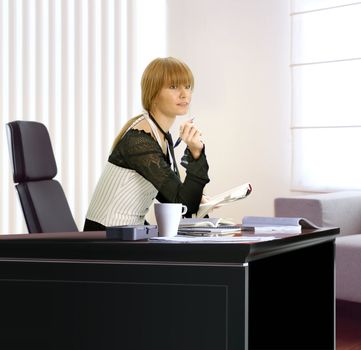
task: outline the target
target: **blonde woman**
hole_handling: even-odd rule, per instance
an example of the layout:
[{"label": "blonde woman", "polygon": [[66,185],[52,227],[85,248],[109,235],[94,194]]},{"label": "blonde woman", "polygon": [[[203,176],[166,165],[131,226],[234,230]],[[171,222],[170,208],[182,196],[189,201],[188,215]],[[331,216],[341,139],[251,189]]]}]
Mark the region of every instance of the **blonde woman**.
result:
[{"label": "blonde woman", "polygon": [[188,207],[187,217],[197,212],[201,201],[204,186],[209,182],[208,173],[208,165],[200,132],[195,124],[191,121],[183,123],[180,128],[180,137],[187,147],[182,158],[182,164],[186,169],[186,175],[183,183],[180,178],[174,154],[173,143],[169,131],[177,116],[185,115],[188,111],[191,101],[194,84],[193,74],[186,64],[175,58],[156,58],[145,69],[141,81],[143,113],[127,122],[114,141],[109,158],[92,197],[86,217],[84,231],[104,230],[108,226],[136,224],[144,224],[146,215],[151,205],[156,198],[159,202],[182,203]]}]

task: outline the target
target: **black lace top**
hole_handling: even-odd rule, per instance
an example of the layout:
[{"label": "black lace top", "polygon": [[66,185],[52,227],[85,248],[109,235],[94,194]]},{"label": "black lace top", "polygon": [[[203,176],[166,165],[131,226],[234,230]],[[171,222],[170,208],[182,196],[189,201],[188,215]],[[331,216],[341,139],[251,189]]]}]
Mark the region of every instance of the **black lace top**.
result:
[{"label": "black lace top", "polygon": [[116,146],[109,157],[108,161],[113,164],[121,167],[131,169],[136,171],[146,179],[153,184],[158,191],[157,199],[161,202],[165,202],[182,203],[188,207],[187,215],[197,212],[202,195],[204,186],[209,182],[208,173],[208,165],[204,150],[199,158],[195,160],[187,148],[182,159],[182,164],[186,169],[186,176],[183,183],[177,174],[172,170],[169,155],[165,155],[156,140],[148,133],[143,130],[132,129],[127,132]]}]

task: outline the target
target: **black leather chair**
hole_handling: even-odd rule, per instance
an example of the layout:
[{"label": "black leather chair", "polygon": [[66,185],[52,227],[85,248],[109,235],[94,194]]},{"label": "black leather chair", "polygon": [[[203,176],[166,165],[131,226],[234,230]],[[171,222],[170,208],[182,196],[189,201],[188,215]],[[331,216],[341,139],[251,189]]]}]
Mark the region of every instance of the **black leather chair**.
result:
[{"label": "black leather chair", "polygon": [[69,232],[78,231],[77,227],[68,204],[65,194],[59,182],[53,179],[57,173],[57,167],[48,131],[46,127],[41,123],[32,121],[14,121],[6,124],[8,143],[10,151],[10,156],[13,168],[13,179],[17,190],[29,233],[58,232]]}]

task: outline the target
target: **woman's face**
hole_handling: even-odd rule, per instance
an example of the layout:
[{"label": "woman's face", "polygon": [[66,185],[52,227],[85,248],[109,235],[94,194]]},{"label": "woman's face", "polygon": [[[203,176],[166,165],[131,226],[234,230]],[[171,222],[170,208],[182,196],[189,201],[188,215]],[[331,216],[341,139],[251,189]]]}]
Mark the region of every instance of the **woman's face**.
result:
[{"label": "woman's face", "polygon": [[187,113],[190,105],[192,94],[192,90],[190,85],[177,85],[168,84],[164,85],[155,99],[153,105],[155,110],[159,112],[168,117],[174,117],[178,115],[183,115]]}]

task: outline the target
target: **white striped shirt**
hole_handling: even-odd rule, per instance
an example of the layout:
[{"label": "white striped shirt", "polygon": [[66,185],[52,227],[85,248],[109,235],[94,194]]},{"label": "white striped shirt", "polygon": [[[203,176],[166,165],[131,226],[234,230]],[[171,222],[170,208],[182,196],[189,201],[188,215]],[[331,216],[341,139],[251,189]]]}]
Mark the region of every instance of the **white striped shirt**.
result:
[{"label": "white striped shirt", "polygon": [[91,220],[99,223],[105,226],[111,226],[135,224],[144,224],[145,217],[158,192],[154,186],[142,176],[133,170],[123,168],[108,162],[98,183],[92,198],[87,214],[87,218]]},{"label": "white striped shirt", "polygon": [[[106,226],[129,225],[143,224],[147,213],[158,192],[151,182],[150,182],[134,170],[121,167],[108,162],[99,180],[89,206],[86,218]],[[131,125],[126,132],[132,128],[143,119],[147,120],[158,143],[161,145],[160,137],[156,126],[149,117],[148,113],[145,113]]]}]

